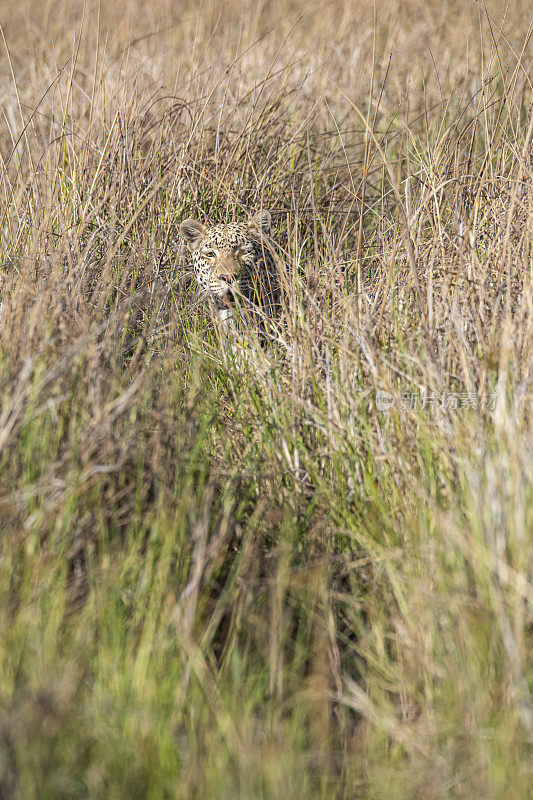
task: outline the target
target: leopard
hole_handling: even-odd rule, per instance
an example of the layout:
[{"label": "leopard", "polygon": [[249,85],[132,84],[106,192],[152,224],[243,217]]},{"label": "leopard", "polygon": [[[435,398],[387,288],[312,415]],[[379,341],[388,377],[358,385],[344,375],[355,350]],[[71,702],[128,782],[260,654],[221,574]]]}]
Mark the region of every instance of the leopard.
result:
[{"label": "leopard", "polygon": [[189,252],[196,281],[203,295],[211,300],[219,311],[237,306],[258,316],[263,321],[278,318],[280,310],[281,294],[277,263],[273,242],[271,238],[272,221],[270,211],[262,210],[249,218],[247,222],[232,222],[207,226],[192,218],[185,219],[180,225],[180,233]]}]

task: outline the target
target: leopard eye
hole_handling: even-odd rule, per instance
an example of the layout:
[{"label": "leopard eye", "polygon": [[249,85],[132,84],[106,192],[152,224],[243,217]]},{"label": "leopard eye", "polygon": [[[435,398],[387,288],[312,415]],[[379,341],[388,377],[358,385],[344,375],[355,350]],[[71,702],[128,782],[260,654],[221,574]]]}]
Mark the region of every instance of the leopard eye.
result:
[{"label": "leopard eye", "polygon": [[216,253],[213,249],[207,249],[203,251],[203,255],[207,258],[210,259],[215,259],[217,254]]}]

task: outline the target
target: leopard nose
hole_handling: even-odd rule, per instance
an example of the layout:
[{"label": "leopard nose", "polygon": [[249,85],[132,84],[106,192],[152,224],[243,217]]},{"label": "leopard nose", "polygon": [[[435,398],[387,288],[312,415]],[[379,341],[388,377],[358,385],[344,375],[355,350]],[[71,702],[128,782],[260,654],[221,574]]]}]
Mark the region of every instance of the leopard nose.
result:
[{"label": "leopard nose", "polygon": [[230,274],[221,274],[219,275],[218,276],[219,280],[223,281],[229,284],[233,283],[235,279],[235,276]]}]

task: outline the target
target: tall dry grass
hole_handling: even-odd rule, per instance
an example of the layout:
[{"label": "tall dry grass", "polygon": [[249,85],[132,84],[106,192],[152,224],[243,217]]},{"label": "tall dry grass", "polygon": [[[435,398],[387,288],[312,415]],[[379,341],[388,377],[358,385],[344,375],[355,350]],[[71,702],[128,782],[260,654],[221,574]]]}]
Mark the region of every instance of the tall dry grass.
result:
[{"label": "tall dry grass", "polygon": [[[531,17],[523,3],[346,2],[172,3],[171,1],[1,3],[0,242],[2,316],[0,322],[0,798],[355,798],[525,798],[531,796],[533,727],[532,440],[531,436],[533,135]],[[262,347],[251,332],[234,331],[235,348],[228,347],[208,306],[200,302],[177,231],[187,215],[213,222],[245,217],[262,206],[272,210],[285,288],[283,315]]]}]

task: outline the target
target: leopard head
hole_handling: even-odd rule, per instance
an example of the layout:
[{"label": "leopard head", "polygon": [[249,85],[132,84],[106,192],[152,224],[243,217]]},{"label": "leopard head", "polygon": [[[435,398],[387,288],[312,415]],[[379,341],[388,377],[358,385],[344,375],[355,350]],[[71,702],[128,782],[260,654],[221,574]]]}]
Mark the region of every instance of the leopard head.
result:
[{"label": "leopard head", "polygon": [[200,287],[212,298],[219,301],[226,299],[236,294],[241,294],[244,282],[254,265],[258,252],[265,237],[269,237],[271,228],[271,217],[267,210],[254,215],[248,223],[235,223],[223,224],[207,227],[197,220],[187,219],[181,224],[180,231],[191,257],[195,277]]}]

